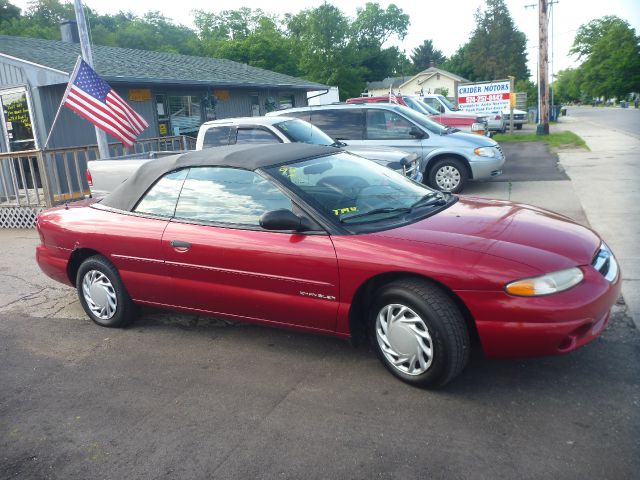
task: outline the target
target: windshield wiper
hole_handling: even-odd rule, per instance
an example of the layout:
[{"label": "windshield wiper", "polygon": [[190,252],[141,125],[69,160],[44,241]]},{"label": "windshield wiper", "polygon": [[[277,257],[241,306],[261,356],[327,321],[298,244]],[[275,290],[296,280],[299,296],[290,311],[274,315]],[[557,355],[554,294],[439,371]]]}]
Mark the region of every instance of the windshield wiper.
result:
[{"label": "windshield wiper", "polygon": [[411,211],[411,209],[406,207],[386,207],[382,208],[378,208],[366,212],[358,213],[349,216],[345,218],[340,219],[341,222],[344,222],[348,220],[354,219],[376,214],[385,213],[406,213]]},{"label": "windshield wiper", "polygon": [[330,145],[329,146],[341,148],[346,146],[348,145],[344,143],[339,140],[336,141]]},{"label": "windshield wiper", "polygon": [[429,206],[442,205],[447,204],[447,198],[444,193],[438,192],[439,193],[433,192],[425,195],[415,202],[410,206],[409,210],[412,211],[417,208]]}]

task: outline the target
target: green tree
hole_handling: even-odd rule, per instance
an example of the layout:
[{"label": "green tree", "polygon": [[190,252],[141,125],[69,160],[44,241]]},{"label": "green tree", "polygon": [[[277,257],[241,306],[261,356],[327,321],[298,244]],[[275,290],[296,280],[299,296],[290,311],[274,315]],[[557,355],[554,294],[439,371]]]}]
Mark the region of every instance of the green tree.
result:
[{"label": "green tree", "polygon": [[472,80],[492,80],[513,76],[519,79],[527,79],[529,75],[526,53],[526,35],[517,29],[505,4],[504,0],[486,0],[484,13],[479,9],[475,13],[476,27],[464,49],[464,60],[463,64],[472,67],[468,77]]},{"label": "green tree", "polygon": [[[187,27],[175,24],[158,11],[145,13],[142,17],[132,17],[131,20],[117,26],[112,38],[115,42],[114,46],[175,53],[194,54],[198,53],[198,39],[194,32]],[[98,43],[94,33],[94,22],[90,21],[94,40]],[[100,16],[94,20],[96,24],[100,25]]]},{"label": "green tree", "polygon": [[21,14],[21,9],[18,7],[12,4],[7,0],[0,0],[0,25],[4,22],[15,20],[20,18]]},{"label": "green tree", "polygon": [[360,93],[364,86],[363,78],[367,70],[359,64],[355,49],[350,41],[350,23],[348,18],[335,6],[325,3],[320,6],[312,9],[304,10],[293,16],[288,17],[287,27],[299,59],[299,68],[302,75],[310,80],[330,85],[339,85],[341,96],[354,96]]},{"label": "green tree", "polygon": [[554,90],[555,103],[564,103],[574,101],[586,101],[588,100],[582,91],[580,73],[580,69],[568,68],[557,73],[555,81],[551,85]]},{"label": "green tree", "polygon": [[395,34],[401,41],[406,35],[409,24],[409,16],[394,4],[390,4],[387,9],[383,9],[379,4],[368,2],[364,8],[358,8],[356,18],[351,26],[355,40],[359,43],[374,43],[381,46]]},{"label": "green tree", "polygon": [[358,8],[355,20],[351,23],[349,31],[349,47],[353,52],[355,61],[363,68],[363,81],[379,80],[393,74],[398,70],[403,70],[405,55],[396,47],[385,47],[384,45],[393,35],[401,40],[405,37],[409,23],[409,17],[404,12],[392,3],[385,9],[376,3],[367,3],[364,8]]},{"label": "green tree", "polygon": [[225,58],[262,68],[294,76],[299,74],[296,58],[292,51],[292,41],[279,30],[274,20],[266,16],[259,19],[257,26],[244,37],[215,41],[215,57]]},{"label": "green tree", "polygon": [[472,79],[476,77],[474,73],[473,67],[469,53],[469,44],[466,44],[461,47],[448,59],[442,64],[441,68],[452,73],[454,73],[466,79]]},{"label": "green tree", "polygon": [[420,72],[430,67],[432,62],[435,65],[442,65],[446,60],[446,58],[442,52],[434,47],[432,40],[424,40],[424,42],[412,51],[411,58],[415,72]]},{"label": "green tree", "polygon": [[640,92],[640,39],[629,23],[615,16],[606,16],[583,25],[578,29],[571,52],[577,55],[583,62],[578,69],[578,73],[580,88],[583,92],[592,97],[614,97],[623,98],[632,92]]}]

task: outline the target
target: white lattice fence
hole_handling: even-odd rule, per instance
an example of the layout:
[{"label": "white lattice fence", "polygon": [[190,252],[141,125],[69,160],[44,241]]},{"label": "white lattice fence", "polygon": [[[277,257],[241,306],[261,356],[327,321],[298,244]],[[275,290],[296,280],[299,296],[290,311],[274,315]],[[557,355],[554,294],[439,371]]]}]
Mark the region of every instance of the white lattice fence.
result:
[{"label": "white lattice fence", "polygon": [[29,207],[25,206],[19,207],[0,207],[0,228],[13,228],[17,229],[26,228],[34,228],[37,216],[45,207]]}]

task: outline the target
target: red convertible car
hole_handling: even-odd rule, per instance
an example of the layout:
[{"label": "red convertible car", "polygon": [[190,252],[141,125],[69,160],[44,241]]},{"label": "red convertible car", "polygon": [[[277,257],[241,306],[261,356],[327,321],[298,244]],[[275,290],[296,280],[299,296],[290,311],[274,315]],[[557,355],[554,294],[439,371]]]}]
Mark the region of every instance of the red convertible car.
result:
[{"label": "red convertible car", "polygon": [[139,305],[149,305],[361,340],[368,338],[386,369],[406,382],[423,386],[443,385],[460,373],[467,363],[471,341],[477,339],[485,355],[501,358],[567,353],[591,341],[603,331],[620,290],[620,277],[615,257],[597,234],[561,215],[520,204],[439,193],[363,158],[322,146],[299,144],[225,146],[149,161],[101,202],[93,199],[48,210],[36,222],[42,243],[37,248],[37,260],[44,273],[77,289],[82,306],[93,321],[107,327],[123,327],[134,319]]}]

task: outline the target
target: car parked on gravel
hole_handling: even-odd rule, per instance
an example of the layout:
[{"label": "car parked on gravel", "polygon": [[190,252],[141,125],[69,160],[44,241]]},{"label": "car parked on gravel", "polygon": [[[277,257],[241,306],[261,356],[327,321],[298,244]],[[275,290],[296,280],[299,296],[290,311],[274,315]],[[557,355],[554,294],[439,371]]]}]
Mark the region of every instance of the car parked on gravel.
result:
[{"label": "car parked on gravel", "polygon": [[350,146],[392,147],[418,154],[421,160],[420,169],[424,177],[423,182],[436,189],[447,192],[457,193],[462,191],[467,181],[487,179],[501,174],[505,158],[499,144],[488,137],[460,132],[459,130],[446,127],[405,106],[380,103],[371,103],[360,105],[336,104],[308,107],[303,107],[271,112],[266,116],[283,116],[300,118],[318,127],[334,139]]},{"label": "car parked on gravel", "polygon": [[486,356],[517,357],[567,353],[595,339],[604,329],[622,287],[616,259],[597,234],[561,215],[517,203],[458,196],[434,191],[374,162],[331,147],[294,143],[271,145],[240,145],[208,149],[144,163],[127,181],[99,202],[95,198],[47,210],[38,216],[37,227],[41,242],[36,251],[36,260],[47,276],[76,288],[84,310],[97,325],[122,328],[134,320],[141,304],[335,336],[360,342],[368,337],[383,364],[392,374],[410,384],[425,386],[444,385],[462,372],[468,360],[472,339],[477,337]]}]

